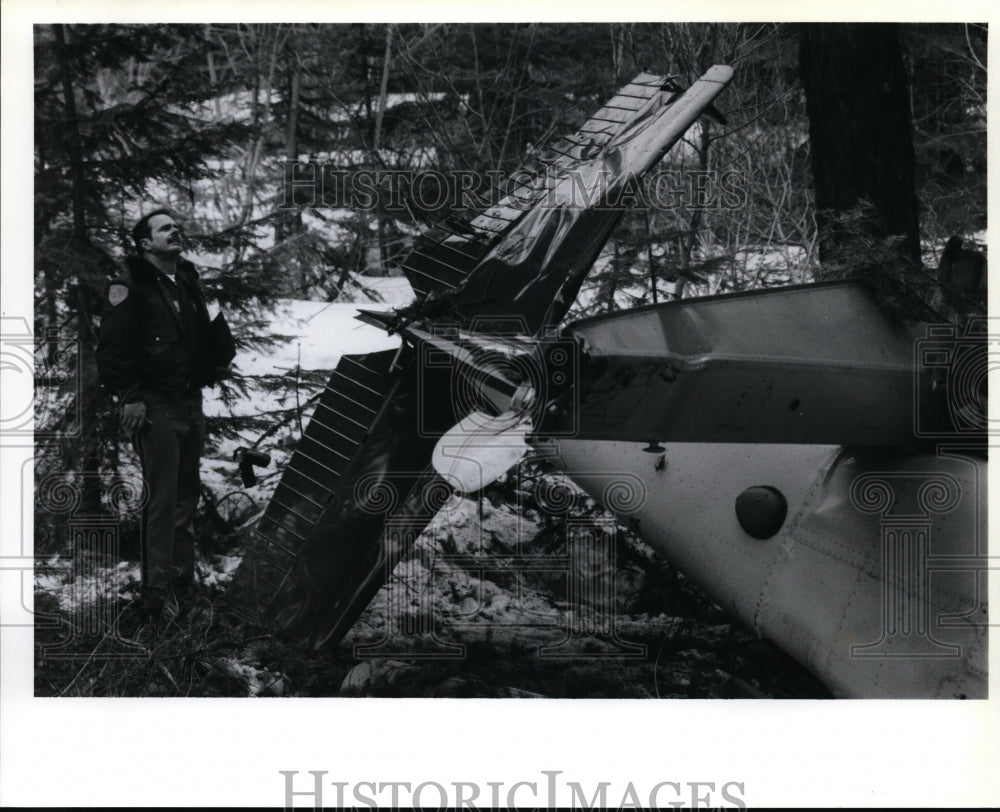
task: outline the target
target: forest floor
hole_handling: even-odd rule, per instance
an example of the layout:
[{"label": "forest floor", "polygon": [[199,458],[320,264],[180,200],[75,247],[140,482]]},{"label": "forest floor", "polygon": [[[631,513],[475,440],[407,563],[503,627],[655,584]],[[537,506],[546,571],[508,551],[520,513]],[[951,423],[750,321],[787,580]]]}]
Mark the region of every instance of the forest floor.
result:
[{"label": "forest floor", "polygon": [[[138,602],[138,563],[133,560],[61,567],[57,561],[39,563],[35,589],[36,696],[381,696],[661,698],[821,698],[829,693],[805,670],[772,645],[741,628],[696,587],[651,555],[643,543],[621,531],[615,551],[615,604],[586,629],[567,594],[568,573],[504,570],[504,555],[512,552],[496,532],[516,520],[510,505],[484,500],[482,525],[490,540],[494,571],[472,570],[448,562],[448,550],[458,559],[480,540],[477,521],[463,526],[434,520],[404,562],[405,574],[383,588],[341,645],[316,651],[264,629],[244,625],[226,612],[225,588],[244,551],[240,539],[230,539],[231,547],[199,554],[196,596],[152,621],[142,615]],[[565,553],[566,539],[561,527],[539,525],[529,544],[557,557]],[[455,512],[475,518],[481,506],[462,498]],[[424,590],[424,601],[407,599],[416,590]]]}]

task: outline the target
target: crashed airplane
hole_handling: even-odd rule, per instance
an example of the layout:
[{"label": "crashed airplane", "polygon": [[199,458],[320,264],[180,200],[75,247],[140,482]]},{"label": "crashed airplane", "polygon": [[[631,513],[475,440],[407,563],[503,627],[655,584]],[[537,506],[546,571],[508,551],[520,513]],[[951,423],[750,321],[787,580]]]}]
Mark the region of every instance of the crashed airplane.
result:
[{"label": "crashed airplane", "polygon": [[[451,492],[474,493],[505,472],[529,447],[636,529],[647,542],[743,624],[787,651],[839,697],[985,697],[987,692],[985,330],[973,319],[964,331],[950,325],[901,325],[883,313],[875,293],[859,281],[831,282],[668,302],[562,324],[579,288],[621,215],[621,192],[663,157],[730,82],[732,69],[716,65],[683,93],[662,76],[639,74],[575,133],[534,156],[517,177],[543,179],[514,187],[506,198],[465,220],[421,235],[403,267],[418,296],[416,304],[392,314],[360,312],[359,319],[402,336],[400,349],[341,358],[255,532],[256,540],[229,588],[229,602],[245,615],[319,647],[342,639]],[[583,206],[573,197],[583,184],[590,196]]]}]

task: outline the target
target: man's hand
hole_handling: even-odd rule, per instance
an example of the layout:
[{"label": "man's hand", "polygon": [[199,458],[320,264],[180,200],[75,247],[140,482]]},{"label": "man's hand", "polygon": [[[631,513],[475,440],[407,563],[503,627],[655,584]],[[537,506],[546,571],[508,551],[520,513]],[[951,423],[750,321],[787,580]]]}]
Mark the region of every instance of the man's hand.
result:
[{"label": "man's hand", "polygon": [[133,403],[128,403],[123,406],[121,413],[121,421],[125,429],[131,432],[135,432],[141,429],[146,420],[146,408],[144,402],[141,401]]}]

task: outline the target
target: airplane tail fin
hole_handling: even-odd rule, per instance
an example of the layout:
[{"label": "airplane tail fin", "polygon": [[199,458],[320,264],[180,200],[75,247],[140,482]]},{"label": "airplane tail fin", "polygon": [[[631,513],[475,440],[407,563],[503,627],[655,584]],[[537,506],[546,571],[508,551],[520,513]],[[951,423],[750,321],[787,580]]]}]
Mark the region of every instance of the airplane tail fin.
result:
[{"label": "airplane tail fin", "polygon": [[422,235],[402,267],[418,295],[418,302],[391,318],[365,310],[360,319],[406,337],[402,350],[342,357],[255,533],[257,542],[234,576],[228,599],[237,609],[317,645],[342,639],[453,488],[431,465],[438,439],[469,414],[448,384],[451,359],[438,370],[425,351],[434,347],[411,324],[434,336],[442,315],[473,328],[507,318],[516,320],[529,340],[562,321],[584,277],[624,209],[623,194],[662,157],[730,81],[732,69],[717,65],[681,95],[664,89],[664,77],[641,73],[572,135],[533,155],[502,200],[461,222],[447,223]]}]

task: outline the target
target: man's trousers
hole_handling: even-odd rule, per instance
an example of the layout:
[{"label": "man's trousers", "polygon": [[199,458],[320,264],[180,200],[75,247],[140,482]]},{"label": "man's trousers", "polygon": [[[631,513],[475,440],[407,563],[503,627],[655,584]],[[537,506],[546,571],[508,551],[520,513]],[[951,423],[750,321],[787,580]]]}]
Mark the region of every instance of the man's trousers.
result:
[{"label": "man's trousers", "polygon": [[200,460],[204,438],[204,422],[200,393],[193,396],[166,396],[152,393],[146,397],[147,423],[135,436],[135,444],[141,460],[146,490],[141,542],[141,577],[144,590],[161,594],[171,590],[182,590],[192,586],[194,571],[194,517],[200,493]]}]

